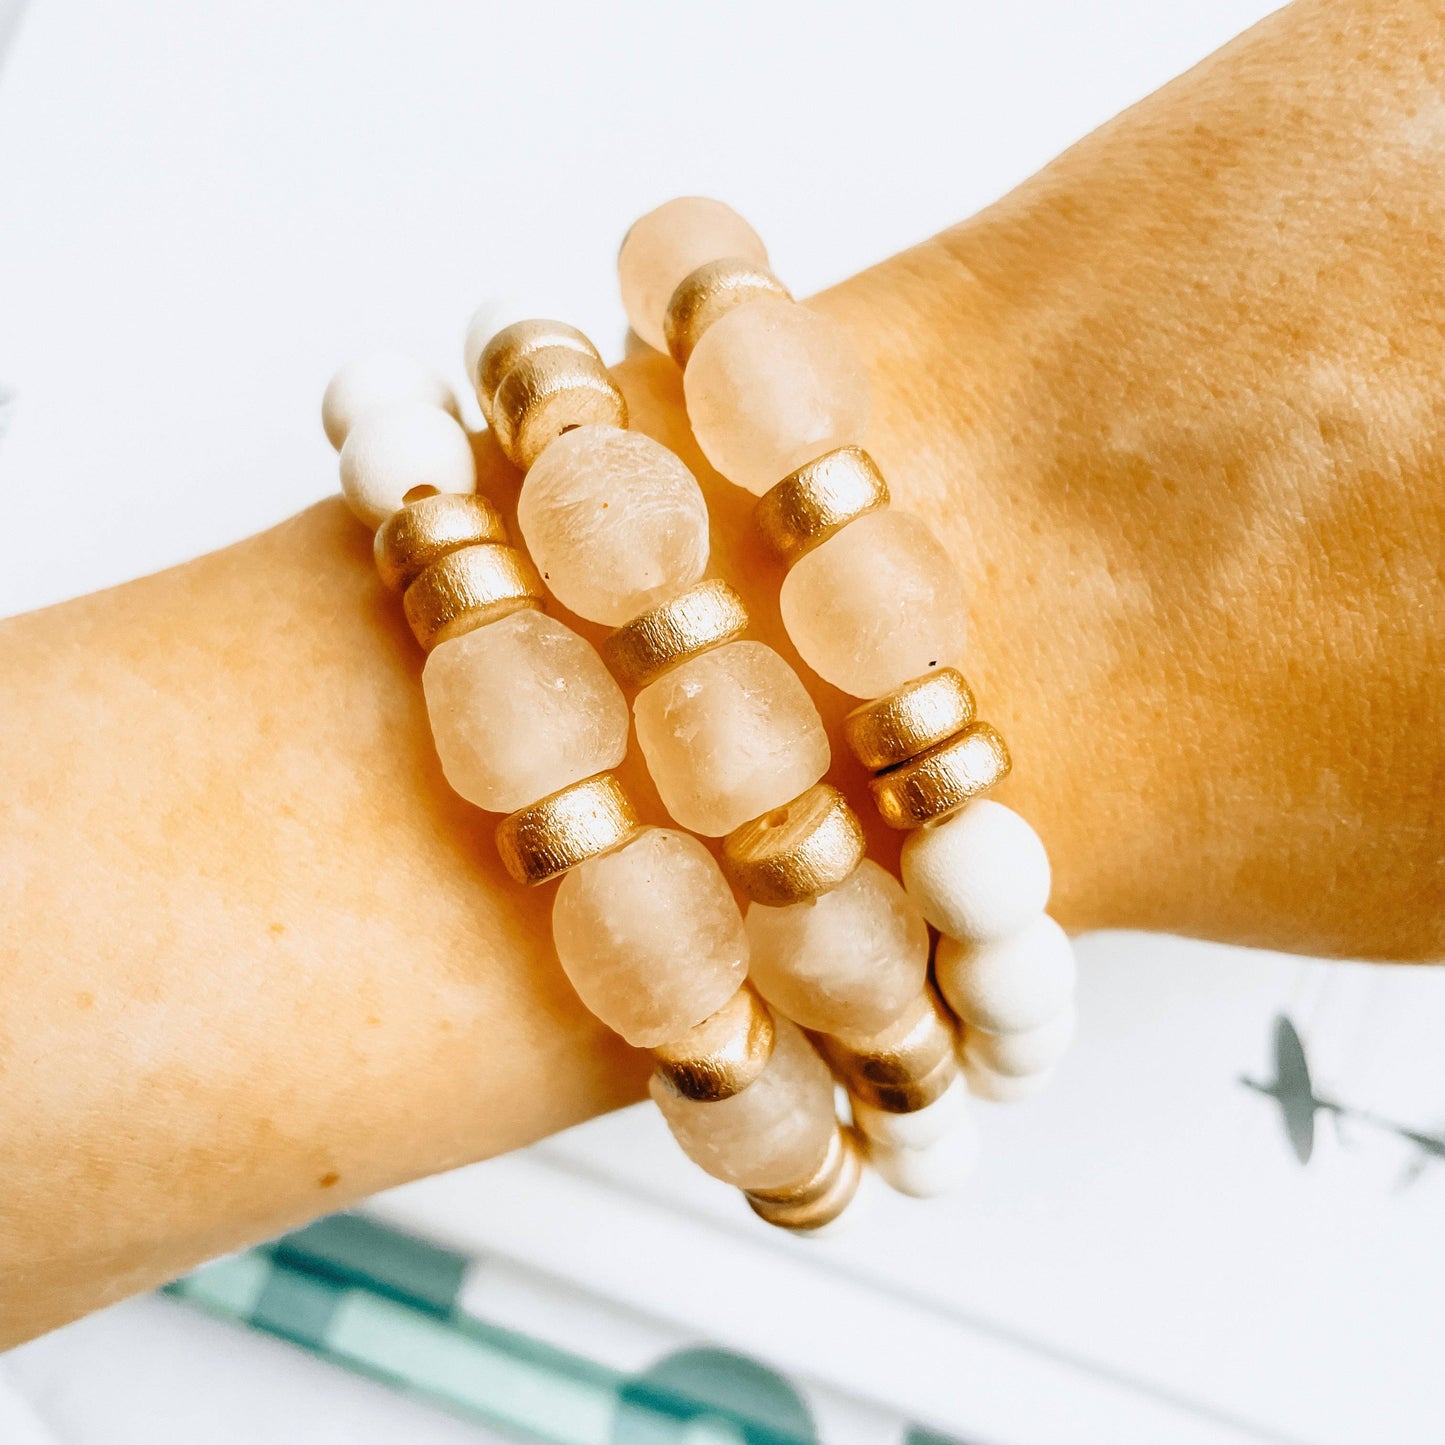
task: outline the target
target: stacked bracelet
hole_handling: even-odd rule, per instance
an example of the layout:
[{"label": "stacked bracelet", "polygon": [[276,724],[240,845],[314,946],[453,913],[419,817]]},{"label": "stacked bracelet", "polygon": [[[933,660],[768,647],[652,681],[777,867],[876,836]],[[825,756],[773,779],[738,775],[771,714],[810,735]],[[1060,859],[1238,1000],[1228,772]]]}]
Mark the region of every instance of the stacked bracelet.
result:
[{"label": "stacked bracelet", "polygon": [[[375,532],[375,564],[428,655],[422,681],[442,770],[461,796],[501,817],[496,844],[510,875],[528,885],[559,881],[552,914],[558,957],[580,997],[601,1020],[656,1061],[650,1092],[684,1151],[775,1225],[808,1233],[832,1223],[855,1196],[867,1157],[896,1189],[927,1196],[957,1183],[977,1151],[967,1086],[988,1098],[1026,1097],[1045,1080],[1072,1033],[1073,960],[1066,937],[1044,914],[1050,875],[1040,840],[1014,812],[978,796],[1007,774],[1010,756],[954,667],[966,620],[949,558],[923,522],[890,508],[887,485],[860,443],[869,401],[865,375],[836,326],[791,300],[750,226],[720,203],[686,199],[649,214],[629,234],[618,263],[633,328],[681,364],[690,419],[705,454],[724,475],[758,494],[757,526],[788,569],[780,602],[791,640],[814,672],[865,701],[843,729],[886,822],[912,831],[903,848],[904,886],[865,855],[862,826],[845,798],[827,782],[830,742],[802,680],[776,651],[747,637],[747,610],[726,581],[709,576],[709,520],[701,489],[680,458],[627,426],[627,406],[589,339],[563,322],[525,321],[468,341],[468,371],[495,441],[524,475],[516,513],[525,550],[512,546],[497,508],[477,494],[472,447],[445,383],[409,362],[372,360],[338,372],[322,406],[348,503]],[[613,771],[627,753],[629,708],[659,796],[679,828],[644,826]],[[549,593],[582,618],[612,629],[599,650],[543,609]],[[847,1088],[852,1128],[835,1113],[834,1077]],[[720,865],[693,833],[720,840]],[[931,965],[930,922],[942,935]]]},{"label": "stacked bracelet", "polygon": [[[1068,938],[1044,912],[1051,883],[1047,858],[1038,836],[1016,813],[981,795],[1010,771],[1009,752],[996,730],[976,717],[973,693],[955,668],[967,625],[961,589],[947,554],[922,520],[892,509],[882,474],[860,446],[870,404],[865,374],[840,327],[795,302],[768,269],[763,244],[741,218],[710,201],[683,198],[653,211],[630,230],[618,262],[624,303],[637,334],[668,349],[682,367],[689,420],[702,451],[722,475],[760,496],[754,514],[761,534],[788,570],[779,596],[784,625],[804,661],[825,680],[865,701],[844,724],[848,746],[872,774],[872,796],[887,824],[910,831],[902,854],[903,883],[941,937],[935,961],[936,983],[966,1026],[962,1057],[973,1092],[997,1100],[1027,1097],[1042,1087],[1073,1034],[1074,963]],[[909,1151],[934,1139],[931,1129],[864,1110],[859,1117],[882,1173],[899,1182],[933,1173],[933,1166]]]}]

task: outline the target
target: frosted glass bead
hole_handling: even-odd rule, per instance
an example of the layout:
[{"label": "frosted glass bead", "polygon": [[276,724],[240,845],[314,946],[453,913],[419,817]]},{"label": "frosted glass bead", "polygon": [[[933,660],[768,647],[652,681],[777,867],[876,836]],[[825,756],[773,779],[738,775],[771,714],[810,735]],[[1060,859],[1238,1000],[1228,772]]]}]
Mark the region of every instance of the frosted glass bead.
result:
[{"label": "frosted glass bead", "polygon": [[967,1085],[962,1075],[957,1075],[942,1096],[920,1109],[905,1114],[884,1111],[855,1096],[851,1101],[854,1122],[870,1140],[895,1149],[918,1149],[928,1147],[958,1127],[966,1127],[970,1105]]},{"label": "frosted glass bead", "polygon": [[968,612],[956,568],[930,528],[916,516],[891,510],[872,513],[859,518],[799,561],[785,577],[780,593],[780,608],[789,636],[806,663],[825,680],[856,697],[875,697],[937,667],[957,662],[964,649]]},{"label": "frosted glass bead", "polygon": [[695,437],[711,465],[732,482],[760,496],[788,474],[827,451],[862,440],[869,414],[869,391],[866,373],[844,329],[833,320],[796,303],[761,300],[728,313],[707,330],[691,355],[684,377],[685,404]]},{"label": "frosted glass bead", "polygon": [[775,651],[761,643],[740,640],[685,662],[639,692],[633,704],[638,740],[664,805],[680,825],[707,836],[719,836],[771,808],[781,806],[818,781],[830,763],[830,747],[820,716],[797,675]]},{"label": "frosted glass bead", "polygon": [[833,1077],[801,1032],[785,1019],[779,1018],[773,1054],[761,1075],[742,1092],[722,1101],[702,1102],[684,1098],[654,1073],[649,1089],[682,1149],[694,1162],[718,1179],[744,1189],[781,1189],[809,1177],[821,1166],[836,1129]]},{"label": "frosted glass bead", "polygon": [[692,272],[709,261],[732,257],[767,265],[767,253],[759,236],[745,220],[723,202],[701,197],[682,197],[670,201],[641,217],[629,230],[619,253],[618,268],[621,296],[630,323],[636,334],[657,350],[666,352],[665,316],[673,291]]},{"label": "frosted glass bead", "polygon": [[922,1148],[895,1148],[881,1143],[870,1146],[869,1157],[880,1177],[897,1192],[918,1199],[938,1198],[955,1192],[975,1169],[980,1152],[981,1141],[977,1121],[968,1114],[957,1128]]},{"label": "frosted glass bead", "polygon": [[1076,971],[1072,945],[1060,926],[1046,915],[1007,939],[980,945],[964,944],[946,936],[940,939],[935,961],[936,983],[952,1009],[968,1026],[999,1034],[1027,1031],[1048,1023],[1069,1008],[1073,999]]},{"label": "frosted glass bead", "polygon": [[553,932],[559,958],[576,991],[592,1012],[634,1046],[649,1047],[674,1041],[724,1005],[739,989],[747,972],[748,948],[741,915],[715,861],[697,839],[673,830],[648,827],[618,849],[583,862],[564,877],[554,903]]},{"label": "frosted glass bead", "polygon": [[340,451],[355,423],[369,412],[401,403],[419,403],[443,410],[455,417],[459,415],[457,399],[445,379],[429,368],[404,355],[379,352],[357,358],[340,368],[331,379],[323,396],[322,417],[326,434],[333,447]]},{"label": "frosted glass bead", "polygon": [[343,494],[355,515],[374,530],[402,506],[411,491],[424,486],[444,493],[470,493],[476,490],[475,460],[467,434],[454,418],[431,404],[413,402],[392,405],[368,412],[351,427],[340,453],[340,472]]},{"label": "frosted glass bead", "polygon": [[962,1052],[964,1065],[980,1067],[991,1073],[1013,1076],[1030,1075],[1049,1071],[1064,1057],[1074,1036],[1076,1024],[1075,1010],[1069,1007],[1053,1019],[1032,1029],[1009,1033],[991,1034],[973,1027],[966,1031]]},{"label": "frosted glass bead", "polygon": [[461,796],[489,811],[509,813],[579,780],[616,766],[626,754],[628,723],[626,701],[593,647],[556,619],[529,608],[442,643],[429,654],[423,673],[423,685],[434,738],[447,781]]},{"label": "frosted glass bead", "polygon": [[929,944],[924,920],[899,883],[875,861],[864,860],[841,885],[811,899],[777,908],[750,903],[746,916],[753,982],[770,1003],[804,1027],[825,1032],[873,1033],[887,1026],[923,989],[927,973]]},{"label": "frosted glass bead", "polygon": [[1052,876],[1046,851],[1036,832],[1021,816],[1002,804],[987,798],[975,800],[943,822],[911,832],[903,844],[901,866],[904,883],[928,921],[943,933],[964,942],[992,942],[1018,932],[1046,909]]},{"label": "frosted glass bead", "polygon": [[581,426],[564,434],[544,450],[525,477],[518,504],[518,525],[536,564],[553,593],[567,608],[592,621],[616,627],[701,579],[709,556],[709,514],[701,491],[691,472],[670,450],[641,433],[600,426]]}]

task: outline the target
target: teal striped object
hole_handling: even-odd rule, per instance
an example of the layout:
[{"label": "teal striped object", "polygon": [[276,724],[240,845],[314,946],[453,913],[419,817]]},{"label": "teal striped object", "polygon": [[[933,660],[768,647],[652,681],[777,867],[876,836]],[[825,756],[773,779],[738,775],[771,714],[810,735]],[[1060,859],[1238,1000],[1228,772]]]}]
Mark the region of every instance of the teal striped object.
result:
[{"label": "teal striped object", "polygon": [[[561,1445],[669,1445],[699,1430],[747,1445],[818,1445],[810,1412],[790,1383],[760,1363],[715,1350],[687,1350],[638,1375],[628,1374],[463,1313],[460,1291],[477,1261],[354,1215],[335,1215],[250,1252],[213,1263],[167,1287],[164,1294],[296,1344],[329,1361],[504,1431]],[[962,1445],[917,1429],[899,1430],[897,1445]]]}]

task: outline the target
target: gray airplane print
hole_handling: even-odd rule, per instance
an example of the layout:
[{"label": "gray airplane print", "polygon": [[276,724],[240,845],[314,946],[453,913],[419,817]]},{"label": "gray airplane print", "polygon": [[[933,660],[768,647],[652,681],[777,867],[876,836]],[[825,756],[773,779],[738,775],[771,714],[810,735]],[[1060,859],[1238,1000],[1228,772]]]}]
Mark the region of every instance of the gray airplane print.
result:
[{"label": "gray airplane print", "polygon": [[1364,1110],[1354,1108],[1315,1093],[1302,1040],[1289,1018],[1282,1015],[1275,1020],[1274,1039],[1275,1080],[1269,1084],[1241,1075],[1240,1084],[1279,1103],[1289,1144],[1301,1165],[1308,1164],[1313,1154],[1317,1116],[1328,1113],[1337,1120],[1355,1120],[1409,1142],[1418,1151],[1405,1176],[1404,1183],[1414,1182],[1431,1162],[1445,1161],[1445,1135],[1430,1135]]}]

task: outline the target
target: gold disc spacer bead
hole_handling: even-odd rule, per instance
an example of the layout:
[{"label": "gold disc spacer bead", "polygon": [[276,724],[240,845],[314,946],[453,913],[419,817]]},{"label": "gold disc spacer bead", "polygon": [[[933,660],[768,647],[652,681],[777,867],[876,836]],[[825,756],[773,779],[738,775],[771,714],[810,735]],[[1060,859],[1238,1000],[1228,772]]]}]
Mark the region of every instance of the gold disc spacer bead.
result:
[{"label": "gold disc spacer bead", "polygon": [[395,591],[404,590],[421,572],[442,557],[469,545],[507,543],[506,525],[500,513],[488,500],[475,494],[453,494],[437,493],[406,504],[377,529],[374,545],[374,561],[384,585]]},{"label": "gold disc spacer bead", "polygon": [[602,773],[566,787],[504,818],[496,830],[496,845],[506,870],[515,881],[532,887],[553,880],[578,864],[614,848],[625,841],[641,826],[631,803],[618,780],[611,773]]},{"label": "gold disc spacer bead", "polygon": [[941,819],[1001,781],[1011,769],[1011,759],[1004,740],[990,724],[978,720],[954,736],[869,781],[876,806],[884,821],[896,829],[911,829]]},{"label": "gold disc spacer bead", "polygon": [[569,349],[551,348],[525,355],[502,379],[496,391],[490,418],[492,431],[507,458],[525,472],[551,442],[568,430],[585,425],[601,425],[625,429],[629,420],[625,399],[600,358]]},{"label": "gold disc spacer bead", "polygon": [[944,667],[913,679],[889,694],[854,709],[843,719],[844,738],[851,752],[863,766],[874,772],[893,768],[962,731],[976,716],[975,699],[965,679],[955,668]]},{"label": "gold disc spacer bead", "polygon": [[860,447],[847,446],[828,452],[790,473],[760,497],[754,508],[754,520],[766,544],[789,567],[855,519],[889,505],[888,486],[870,455]]},{"label": "gold disc spacer bead", "polygon": [[861,822],[841,792],[827,783],[817,783],[790,802],[736,828],[723,839],[721,859],[724,872],[737,889],[762,905],[779,907],[809,899],[840,885],[851,875],[865,856],[866,846]]},{"label": "gold disc spacer bead", "polygon": [[443,642],[462,635],[517,610],[542,607],[544,595],[542,583],[528,557],[510,546],[488,544],[463,547],[448,553],[429,565],[406,588],[402,599],[406,618],[418,641],[428,652]]},{"label": "gold disc spacer bead", "polygon": [[960,1071],[956,1056],[957,1036],[954,1021],[931,987],[893,1024],[870,1035],[811,1035],[832,1069],[853,1094],[872,1106],[890,1113],[914,1112],[939,1098]]},{"label": "gold disc spacer bead", "polygon": [[864,1165],[864,1149],[858,1134],[851,1129],[840,1127],[835,1130],[824,1159],[814,1174],[790,1190],[776,1191],[747,1191],[744,1196],[755,1214],[768,1223],[792,1231],[804,1232],[819,1229],[837,1219],[854,1199],[861,1181]]},{"label": "gold disc spacer bead", "polygon": [[727,1003],[680,1038],[651,1050],[657,1070],[679,1094],[694,1100],[710,1102],[729,1098],[741,1092],[760,1075],[772,1054],[775,1038],[772,1013],[754,989],[744,984]]},{"label": "gold disc spacer bead", "polygon": [[607,636],[600,650],[609,668],[624,686],[640,689],[680,663],[735,639],[748,627],[749,619],[744,603],[731,586],[718,579],[707,579],[637,616]]},{"label": "gold disc spacer bead", "polygon": [[771,271],[755,262],[737,258],[722,258],[704,264],[685,277],[672,293],[664,318],[665,334],[669,351],[679,367],[685,369],[690,356],[704,333],[710,326],[737,307],[764,298],[792,301],[791,293]]},{"label": "gold disc spacer bead", "polygon": [[472,378],[482,412],[490,426],[497,391],[504,378],[524,359],[540,352],[559,349],[590,358],[600,365],[603,361],[600,352],[582,331],[564,322],[541,319],[530,319],[514,323],[497,332],[486,344],[478,359],[476,375]]}]

